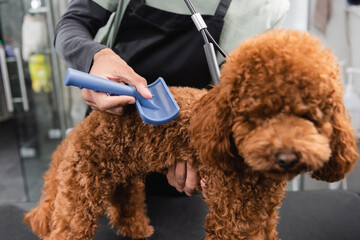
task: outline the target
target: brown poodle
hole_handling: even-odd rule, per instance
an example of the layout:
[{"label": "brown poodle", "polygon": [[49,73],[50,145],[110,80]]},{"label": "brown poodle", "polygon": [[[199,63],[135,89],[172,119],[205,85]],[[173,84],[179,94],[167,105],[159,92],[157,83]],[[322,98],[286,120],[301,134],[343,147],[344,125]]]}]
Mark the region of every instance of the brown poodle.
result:
[{"label": "brown poodle", "polygon": [[143,123],[134,107],[129,107],[123,116],[112,115],[104,112],[94,111],[70,133],[54,153],[50,168],[45,177],[45,182],[39,206],[27,213],[25,221],[40,238],[53,240],[78,239],[92,239],[97,228],[97,220],[106,212],[111,224],[117,227],[119,234],[137,239],[151,236],[154,230],[147,217],[143,181],[147,173],[155,171],[164,173],[178,160],[186,160],[199,170],[199,176],[207,180],[209,213],[206,218],[206,239],[277,239],[277,211],[285,195],[285,186],[288,180],[303,172],[309,172],[314,178],[331,182],[340,180],[351,170],[358,157],[354,133],[344,107],[339,67],[335,57],[318,40],[304,32],[274,30],[246,41],[232,52],[222,71],[220,84],[209,91],[176,87],[170,89],[181,109],[177,119],[164,125],[151,125]]}]

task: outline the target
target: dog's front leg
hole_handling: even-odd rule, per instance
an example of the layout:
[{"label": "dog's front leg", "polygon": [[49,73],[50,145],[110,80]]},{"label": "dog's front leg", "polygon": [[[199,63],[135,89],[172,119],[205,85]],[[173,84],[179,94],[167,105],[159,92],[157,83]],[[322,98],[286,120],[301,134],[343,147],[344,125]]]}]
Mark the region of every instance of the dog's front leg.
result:
[{"label": "dog's front leg", "polygon": [[247,216],[242,216],[241,212],[248,213],[255,210],[246,209],[241,203],[237,201],[233,201],[229,199],[223,199],[219,203],[216,199],[216,202],[209,199],[208,201],[210,208],[209,214],[205,218],[206,227],[205,225],[206,235],[204,240],[233,240],[237,239],[256,240],[268,240],[267,235],[265,230],[266,224],[266,220],[260,218],[255,220],[247,218]]},{"label": "dog's front leg", "polygon": [[254,176],[248,177],[244,176],[238,177],[236,173],[227,175],[223,173],[217,174],[213,172],[207,177],[208,189],[208,197],[206,200],[209,206],[209,213],[205,219],[206,224],[205,227],[206,233],[205,240],[231,240],[235,239],[258,240],[276,240],[277,236],[275,228],[276,224],[274,212],[276,207],[282,199],[281,194],[275,194],[283,188],[279,185],[278,190],[273,189],[275,193],[269,193],[269,188],[262,185],[259,176]]},{"label": "dog's front leg", "polygon": [[277,206],[275,206],[272,213],[271,213],[269,218],[267,222],[266,230],[267,240],[274,240],[278,239],[278,233],[276,229],[276,227],[278,223],[278,209],[280,208],[279,205]]}]

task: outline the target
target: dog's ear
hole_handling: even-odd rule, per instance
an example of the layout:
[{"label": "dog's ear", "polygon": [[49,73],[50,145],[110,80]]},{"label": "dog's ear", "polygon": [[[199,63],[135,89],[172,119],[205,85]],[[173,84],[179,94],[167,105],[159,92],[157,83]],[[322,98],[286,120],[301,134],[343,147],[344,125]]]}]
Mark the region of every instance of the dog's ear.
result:
[{"label": "dog's ear", "polygon": [[196,147],[201,160],[205,164],[211,166],[216,166],[220,167],[224,170],[228,170],[231,169],[231,159],[234,158],[231,148],[231,133],[232,125],[231,108],[229,103],[230,89],[225,86],[220,87],[215,87],[212,89],[198,101],[196,103],[193,107],[190,123],[191,139],[195,147]]},{"label": "dog's ear", "polygon": [[312,177],[321,180],[332,182],[338,181],[344,178],[346,174],[350,171],[355,164],[358,157],[356,142],[356,137],[346,110],[342,100],[342,96],[339,96],[334,99],[335,103],[334,111],[330,121],[333,127],[333,131],[330,143],[331,151],[331,156],[329,161],[320,169],[312,173]]}]

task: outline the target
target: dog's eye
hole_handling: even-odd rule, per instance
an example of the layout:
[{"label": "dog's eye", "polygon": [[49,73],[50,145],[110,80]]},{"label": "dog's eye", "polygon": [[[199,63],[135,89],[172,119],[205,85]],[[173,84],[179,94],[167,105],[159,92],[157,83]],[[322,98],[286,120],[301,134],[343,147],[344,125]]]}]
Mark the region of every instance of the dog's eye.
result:
[{"label": "dog's eye", "polygon": [[314,121],[309,115],[303,114],[305,115],[301,115],[300,117],[309,121],[314,122]]},{"label": "dog's eye", "polygon": [[316,126],[318,126],[318,121],[317,121],[312,117],[310,115],[304,114],[305,115],[301,115],[300,117],[311,122]]}]

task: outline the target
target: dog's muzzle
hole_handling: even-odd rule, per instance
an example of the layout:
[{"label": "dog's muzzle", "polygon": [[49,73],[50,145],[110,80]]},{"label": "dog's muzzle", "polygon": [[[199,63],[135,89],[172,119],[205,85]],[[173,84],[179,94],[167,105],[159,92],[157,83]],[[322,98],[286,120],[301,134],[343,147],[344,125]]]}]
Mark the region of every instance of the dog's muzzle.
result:
[{"label": "dog's muzzle", "polygon": [[282,168],[287,170],[288,169],[294,168],[299,162],[299,155],[297,152],[293,151],[280,151],[282,152],[277,152],[275,155],[275,160],[279,167],[280,166]]},{"label": "dog's muzzle", "polygon": [[282,173],[289,172],[299,173],[304,170],[315,170],[321,168],[325,162],[329,160],[331,152],[329,144],[330,140],[327,136],[318,131],[314,123],[302,118],[295,116],[282,114],[268,119],[263,123],[248,133],[239,141],[238,133],[243,133],[244,131],[234,132],[234,137],[239,153],[244,159],[245,163],[257,171],[266,171]]}]

